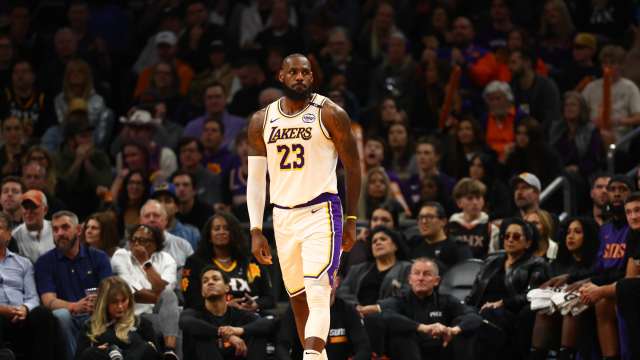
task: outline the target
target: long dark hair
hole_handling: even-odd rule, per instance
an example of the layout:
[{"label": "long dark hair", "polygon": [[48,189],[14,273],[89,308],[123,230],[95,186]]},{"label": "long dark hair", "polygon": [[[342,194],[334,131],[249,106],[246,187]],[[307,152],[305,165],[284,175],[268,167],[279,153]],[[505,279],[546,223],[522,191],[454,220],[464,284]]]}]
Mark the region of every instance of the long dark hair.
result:
[{"label": "long dark hair", "polygon": [[503,220],[500,227],[500,235],[499,240],[500,248],[503,249],[504,247],[504,238],[506,231],[510,225],[516,225],[520,226],[522,230],[526,240],[531,241],[531,245],[525,252],[522,258],[527,258],[531,256],[538,250],[539,244],[540,235],[536,227],[529,223],[518,217],[512,217]]},{"label": "long dark hair", "polygon": [[558,249],[558,254],[556,260],[560,265],[568,266],[577,262],[566,246],[566,238],[570,224],[576,221],[581,224],[583,231],[583,243],[578,251],[581,259],[579,262],[582,265],[589,266],[595,262],[599,246],[598,231],[596,223],[591,219],[583,217],[570,217],[561,224],[559,228],[557,237]]},{"label": "long dark hair", "polygon": [[195,255],[202,260],[207,263],[211,262],[212,257],[215,257],[215,249],[211,241],[211,232],[214,219],[220,218],[225,220],[229,229],[229,248],[232,259],[241,262],[245,262],[249,260],[248,241],[240,224],[236,217],[230,213],[223,211],[219,211],[212,215],[208,220],[203,227],[201,232],[202,236],[195,251]]},{"label": "long dark hair", "polygon": [[140,207],[149,199],[150,195],[150,184],[149,180],[142,171],[133,171],[127,174],[123,180],[123,184],[120,191],[117,195],[117,204],[120,211],[123,212],[127,208],[129,201],[127,186],[132,176],[137,174],[141,176],[143,180],[143,194],[141,202]]},{"label": "long dark hair", "polygon": [[372,247],[372,240],[374,235],[381,232],[387,235],[393,242],[396,246],[397,249],[395,255],[397,261],[406,260],[408,255],[408,250],[406,246],[403,238],[400,233],[385,226],[377,226],[371,230],[370,234],[367,240],[368,246],[367,254],[370,261],[374,261],[374,259],[371,247]]}]

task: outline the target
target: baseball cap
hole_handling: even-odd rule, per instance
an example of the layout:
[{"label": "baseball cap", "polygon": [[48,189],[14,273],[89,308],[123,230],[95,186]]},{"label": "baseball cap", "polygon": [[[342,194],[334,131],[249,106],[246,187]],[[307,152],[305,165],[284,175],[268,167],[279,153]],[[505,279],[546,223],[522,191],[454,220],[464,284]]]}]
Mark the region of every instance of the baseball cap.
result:
[{"label": "baseball cap", "polygon": [[212,41],[211,41],[209,45],[209,50],[210,52],[219,51],[224,51],[224,41],[220,39],[216,39]]},{"label": "baseball cap", "polygon": [[47,201],[46,197],[43,192],[42,192],[38,190],[29,190],[23,194],[22,197],[21,203],[23,204],[26,202],[30,202],[34,204],[38,207],[42,206],[43,205],[47,206]]},{"label": "baseball cap", "polygon": [[156,45],[167,44],[172,46],[176,45],[177,41],[177,37],[176,36],[173,32],[169,31],[163,31],[158,33],[157,33],[155,37],[155,43]]},{"label": "baseball cap", "polygon": [[633,182],[631,178],[623,174],[616,174],[611,177],[609,181],[608,186],[612,184],[614,182],[619,182],[624,184],[628,187],[631,192],[635,191],[635,187]]},{"label": "baseball cap", "polygon": [[169,195],[175,199],[173,200],[177,200],[175,186],[171,183],[164,181],[162,181],[152,185],[150,193],[152,198],[156,198],[162,195]]},{"label": "baseball cap", "polygon": [[514,186],[519,182],[523,182],[530,186],[534,188],[539,192],[541,191],[541,183],[537,176],[534,176],[536,175],[530,173],[524,172],[514,177],[511,181],[511,185]]},{"label": "baseball cap", "polygon": [[574,41],[574,45],[590,48],[595,50],[597,47],[597,40],[595,36],[589,33],[578,33],[575,38]]},{"label": "baseball cap", "polygon": [[146,110],[137,109],[128,117],[120,117],[120,122],[127,125],[142,126],[148,125],[149,126],[154,126],[159,125],[160,121],[161,120],[153,118],[150,112]]}]

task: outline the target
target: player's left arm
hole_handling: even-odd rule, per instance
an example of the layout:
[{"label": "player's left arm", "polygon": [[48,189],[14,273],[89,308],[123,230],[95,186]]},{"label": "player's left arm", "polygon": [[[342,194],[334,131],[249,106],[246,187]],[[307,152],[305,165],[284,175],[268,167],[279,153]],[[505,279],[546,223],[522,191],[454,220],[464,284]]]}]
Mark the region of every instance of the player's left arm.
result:
[{"label": "player's left arm", "polygon": [[328,131],[335,146],[339,157],[345,171],[346,196],[345,213],[345,225],[343,236],[343,250],[349,251],[355,240],[356,210],[361,188],[361,172],[359,155],[355,138],[351,130],[351,120],[345,111],[330,100],[326,100],[322,109],[322,122]]}]

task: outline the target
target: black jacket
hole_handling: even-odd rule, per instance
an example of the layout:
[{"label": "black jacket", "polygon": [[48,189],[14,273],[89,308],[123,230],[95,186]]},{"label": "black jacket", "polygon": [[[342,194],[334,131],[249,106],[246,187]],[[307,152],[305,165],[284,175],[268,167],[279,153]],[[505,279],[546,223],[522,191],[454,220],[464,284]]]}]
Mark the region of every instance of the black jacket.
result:
[{"label": "black jacket", "polygon": [[157,336],[150,321],[141,317],[136,317],[136,329],[129,332],[129,342],[126,343],[116,337],[114,325],[108,327],[104,333],[97,337],[96,342],[91,341],[88,335],[91,323],[90,321],[86,321],[78,339],[77,350],[75,356],[76,359],[80,359],[83,353],[86,349],[104,344],[115,345],[121,349],[125,359],[133,360],[142,359],[145,349],[147,343],[152,342],[157,349],[159,344],[156,343]]},{"label": "black jacket", "polygon": [[[375,266],[375,262],[367,262],[360,264],[354,265],[349,271],[348,275],[337,290],[336,295],[351,305],[358,305],[358,295],[364,278]],[[402,290],[408,289],[407,280],[411,265],[410,262],[398,260],[385,276],[380,287],[378,300],[388,297],[400,294]]]},{"label": "black jacket", "polygon": [[[505,287],[508,294],[507,298],[502,299],[506,309],[511,311],[518,312],[527,302],[526,295],[529,289],[536,288],[544,282],[549,279],[549,266],[543,258],[529,255],[525,255],[514,263],[512,268],[505,275]],[[496,275],[500,269],[504,267],[507,255],[503,253],[492,256],[485,260],[485,264],[476,277],[471,293],[466,299],[466,303],[473,306],[478,307],[482,306],[486,288],[492,277]]]},{"label": "black jacket", "polygon": [[[379,301],[383,316],[392,332],[415,332],[419,324],[429,324],[440,323],[446,326],[459,326],[463,332],[475,331],[482,323],[482,318],[471,308],[452,296],[440,294],[435,290],[431,295],[423,299],[418,298],[411,290],[401,297],[395,297],[389,298]],[[441,340],[433,338],[425,339],[428,345],[441,345]]]}]

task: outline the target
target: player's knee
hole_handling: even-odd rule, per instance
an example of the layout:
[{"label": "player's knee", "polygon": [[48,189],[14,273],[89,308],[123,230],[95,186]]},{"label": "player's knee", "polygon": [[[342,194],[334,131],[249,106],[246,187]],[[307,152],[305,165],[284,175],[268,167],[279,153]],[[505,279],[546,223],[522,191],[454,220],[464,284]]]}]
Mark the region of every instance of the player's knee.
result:
[{"label": "player's knee", "polygon": [[306,301],[308,305],[310,311],[313,309],[329,309],[330,305],[331,287],[328,282],[326,275],[324,275],[317,279],[311,278],[304,278],[305,285]]}]

